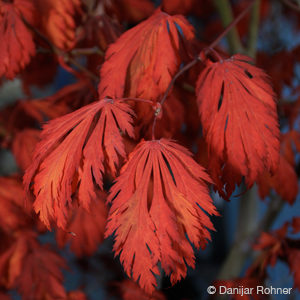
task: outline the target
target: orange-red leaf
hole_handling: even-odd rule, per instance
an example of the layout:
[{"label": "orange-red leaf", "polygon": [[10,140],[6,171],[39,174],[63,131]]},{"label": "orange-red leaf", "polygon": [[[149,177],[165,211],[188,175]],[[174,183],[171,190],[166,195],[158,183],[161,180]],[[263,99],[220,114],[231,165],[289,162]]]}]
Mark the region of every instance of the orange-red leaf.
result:
[{"label": "orange-red leaf", "polygon": [[9,294],[5,294],[4,292],[0,292],[0,300],[12,300],[12,299]]},{"label": "orange-red leaf", "polygon": [[300,217],[295,217],[294,219],[293,217],[292,225],[293,229],[293,233],[299,233],[300,231]]},{"label": "orange-red leaf", "polygon": [[148,17],[152,14],[155,8],[153,2],[150,0],[112,0],[108,1],[104,1],[105,9],[108,14],[115,16],[119,19],[120,23],[127,22],[131,23],[135,23],[139,22]]},{"label": "orange-red leaf", "polygon": [[279,195],[290,204],[293,204],[297,196],[298,192],[298,180],[297,175],[294,169],[286,159],[281,155],[278,168],[273,176],[268,173],[269,172],[264,172],[258,179],[257,183],[258,183],[260,197],[264,198],[269,195],[271,188],[274,188],[277,194]]},{"label": "orange-red leaf", "polygon": [[298,249],[290,249],[287,254],[287,261],[292,274],[293,274],[294,284],[294,286],[293,287],[298,289],[300,292],[300,271],[299,267],[300,261],[300,250]]},{"label": "orange-red leaf", "polygon": [[162,3],[162,9],[168,13],[171,14],[187,14],[192,11],[193,6],[198,5],[200,4],[195,1],[196,0],[163,0]]},{"label": "orange-red leaf", "polygon": [[181,63],[180,53],[182,55],[186,40],[190,40],[194,38],[193,28],[182,15],[171,16],[158,10],[150,18],[124,33],[117,41],[108,48],[105,56],[106,60],[101,69],[101,78],[99,86],[99,93],[100,97],[124,97],[122,96],[138,97],[148,99],[156,99],[159,95],[165,91],[175,73],[176,73]]},{"label": "orange-red leaf", "polygon": [[19,101],[14,108],[9,116],[8,121],[7,128],[13,131],[17,130],[18,131],[24,129],[24,124],[26,124],[26,127],[35,127],[37,122],[42,123],[48,120],[53,119],[66,114],[70,112],[70,108],[63,103],[55,103],[53,96],[44,98],[24,101]]},{"label": "orange-red leaf", "polygon": [[24,300],[41,299],[66,299],[67,295],[63,285],[63,275],[60,269],[65,269],[67,268],[65,260],[59,255],[53,251],[46,245],[41,245],[36,241],[32,241],[29,250],[23,260],[22,271],[16,283],[19,292]]},{"label": "orange-red leaf", "polygon": [[25,231],[20,234],[17,237],[9,246],[6,246],[6,251],[0,254],[0,274],[1,282],[0,280],[1,285],[7,288],[13,288],[18,278],[22,272],[23,263],[30,248],[30,244],[32,240],[35,236],[30,232],[25,232]]},{"label": "orange-red leaf", "polygon": [[72,291],[68,293],[68,295],[67,300],[87,300],[87,298],[85,294],[81,291],[79,290],[75,290],[77,291]]},{"label": "orange-red leaf", "polygon": [[296,163],[295,162],[295,154],[300,152],[300,132],[299,132],[295,130],[291,130],[286,133],[282,134],[281,143],[281,150],[282,154],[289,163],[294,167]]},{"label": "orange-red leaf", "polygon": [[166,300],[166,298],[163,294],[163,293],[159,291],[155,291],[151,297],[149,297],[149,294],[146,294],[145,291],[140,288],[139,285],[134,282],[130,280],[125,280],[118,284],[122,300],[137,300],[135,299],[142,300]]},{"label": "orange-red leaf", "polygon": [[72,205],[72,195],[79,184],[78,197],[80,205],[87,209],[92,198],[95,198],[94,182],[102,188],[102,175],[104,171],[104,162],[106,162],[113,175],[116,173],[116,166],[119,162],[119,156],[125,157],[125,153],[121,131],[133,137],[132,112],[128,105],[121,100],[104,99],[82,108],[72,113],[56,119],[45,125],[41,135],[41,141],[36,147],[32,165],[27,170],[24,177],[24,183],[28,192],[30,182],[34,182],[33,192],[36,197],[34,204],[35,211],[40,214],[40,218],[50,229],[50,222],[55,221],[59,227],[65,228],[69,209]]},{"label": "orange-red leaf", "polygon": [[210,178],[198,164],[192,159],[189,151],[183,147],[171,141],[163,139],[151,141],[142,141],[131,154],[115,184],[112,188],[108,200],[113,202],[110,210],[106,235],[110,235],[115,231],[115,240],[114,249],[115,253],[120,255],[120,259],[127,274],[140,284],[147,292],[153,292],[156,282],[154,274],[160,274],[156,263],[160,262],[167,275],[171,275],[171,282],[174,283],[186,275],[186,264],[193,267],[195,258],[192,247],[186,237],[198,248],[204,247],[210,235],[207,229],[213,229],[213,225],[203,210],[210,214],[217,214],[209,194],[205,181],[210,182]]},{"label": "orange-red leaf", "polygon": [[[254,269],[258,266],[262,274],[268,265],[269,264],[274,266],[278,259],[279,259],[288,264],[291,272],[294,278],[294,288],[298,288],[300,291],[300,278],[299,265],[300,259],[299,240],[293,239],[287,236],[288,232],[288,228],[291,224],[294,228],[295,224],[285,223],[281,228],[273,232],[269,233],[263,232],[260,237],[256,245],[254,245],[254,249],[262,251],[254,264]],[[249,269],[253,269],[253,265],[252,267]]]},{"label": "orange-red leaf", "polygon": [[10,233],[17,229],[23,228],[30,223],[30,219],[28,215],[25,211],[24,206],[25,193],[24,193],[21,180],[13,177],[0,177],[0,207],[1,205],[0,214],[0,228],[4,231]]},{"label": "orange-red leaf", "polygon": [[66,268],[66,264],[63,258],[48,248],[48,245],[41,245],[36,239],[36,233],[29,231],[20,231],[14,233],[14,239],[3,253],[0,254],[0,272],[1,284],[8,288],[17,288],[19,292],[24,300],[41,299],[66,299],[66,293],[62,284],[63,276],[60,270],[62,268]]},{"label": "orange-red leaf", "polygon": [[74,18],[77,13],[81,11],[81,0],[35,0],[37,9],[40,13],[40,25],[41,29],[54,44],[54,45],[63,50],[68,50],[74,46],[75,42],[75,36],[76,24]]},{"label": "orange-red leaf", "polygon": [[259,193],[262,198],[265,198],[269,194],[272,187],[276,192],[279,195],[286,201],[290,204],[293,204],[297,196],[298,192],[298,180],[295,168],[295,150],[299,150],[300,144],[300,136],[298,132],[292,130],[287,133],[281,135],[281,151],[279,165],[276,171],[273,175],[269,174],[266,170],[258,179],[257,182],[259,189]]},{"label": "orange-red leaf", "polygon": [[16,134],[14,138],[12,146],[12,150],[19,167],[23,170],[24,170],[30,165],[32,161],[32,157],[34,149],[39,140],[40,131],[35,129],[24,129]]},{"label": "orange-red leaf", "polygon": [[11,1],[0,1],[0,38],[1,42],[0,49],[0,77],[5,76],[10,79],[12,79],[29,63],[31,58],[35,53],[35,47],[31,31],[26,26],[23,22],[22,17],[24,17],[28,22],[32,22],[34,19],[34,6],[32,0],[16,0],[11,3]]},{"label": "orange-red leaf", "polygon": [[12,129],[16,127],[23,128],[25,123],[35,125],[37,120],[40,124],[46,120],[57,118],[85,105],[90,104],[91,100],[97,97],[97,92],[93,85],[89,80],[83,79],[79,79],[78,81],[64,87],[53,94],[47,97],[23,101],[19,101],[16,107],[11,114],[9,120],[9,124]]},{"label": "orange-red leaf", "polygon": [[[274,173],[278,167],[279,157],[279,132],[275,99],[274,94],[267,76],[262,70],[250,64],[251,59],[241,55],[236,55],[229,59],[215,62],[210,62],[200,75],[197,84],[197,98],[204,136],[208,145],[208,152],[210,164],[209,169],[220,193],[225,197],[229,198],[234,189],[236,184],[240,184],[243,176],[249,188],[264,170]],[[225,183],[225,193],[223,189]]]},{"label": "orange-red leaf", "polygon": [[83,79],[79,79],[78,81],[69,85],[65,86],[59,90],[55,93],[47,97],[29,100],[27,101],[19,101],[18,108],[14,110],[13,118],[11,116],[11,122],[17,121],[14,118],[20,118],[20,114],[25,114],[39,122],[45,121],[45,118],[49,119],[53,119],[59,117],[79,108],[85,105],[90,104],[91,100],[97,97],[97,92],[89,80]]},{"label": "orange-red leaf", "polygon": [[66,230],[58,229],[56,236],[57,243],[60,247],[64,247],[68,243],[70,243],[70,249],[79,257],[85,255],[92,255],[97,249],[99,245],[103,240],[107,216],[107,209],[104,201],[105,201],[106,196],[104,192],[96,192],[97,197],[92,200],[90,207],[90,212],[88,212],[82,207],[78,207],[69,213],[69,217],[67,226]]}]

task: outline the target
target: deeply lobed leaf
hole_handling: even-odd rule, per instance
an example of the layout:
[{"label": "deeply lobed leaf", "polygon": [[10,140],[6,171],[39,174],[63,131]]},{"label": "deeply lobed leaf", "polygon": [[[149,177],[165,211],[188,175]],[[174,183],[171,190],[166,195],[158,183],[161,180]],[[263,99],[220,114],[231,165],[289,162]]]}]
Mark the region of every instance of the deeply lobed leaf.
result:
[{"label": "deeply lobed leaf", "polygon": [[240,184],[244,175],[246,184],[249,188],[259,176],[266,170],[272,173],[276,171],[279,161],[279,130],[275,97],[268,78],[264,71],[250,64],[252,59],[241,55],[236,55],[229,59],[209,63],[200,75],[198,79],[196,91],[200,117],[202,122],[204,137],[208,145],[209,169],[219,191],[223,197],[229,198],[234,190],[236,184]]},{"label": "deeply lobed leaf", "polygon": [[49,245],[42,245],[37,241],[35,232],[27,230],[17,231],[10,237],[12,240],[4,252],[0,253],[0,266],[1,284],[8,288],[17,288],[19,292],[24,300],[39,299],[66,299],[66,293],[63,284],[63,275],[60,268],[66,269],[66,263],[64,259],[55,252],[49,249]]},{"label": "deeply lobed leaf", "polygon": [[29,207],[24,208],[24,199],[25,193],[24,193],[21,180],[17,177],[0,177],[0,207],[1,205],[0,214],[0,225],[1,231],[10,234],[16,230],[27,227],[31,225],[31,219],[28,213]]},{"label": "deeply lobed leaf", "polygon": [[63,285],[63,275],[60,269],[66,269],[67,267],[65,260],[60,255],[53,251],[46,245],[40,245],[36,242],[31,245],[29,250],[23,260],[22,271],[17,283],[19,293],[22,295],[22,299],[26,300],[37,299],[67,299],[67,294]]},{"label": "deeply lobed leaf", "polygon": [[40,131],[35,129],[24,129],[24,130],[17,132],[17,133],[14,138],[12,145],[12,151],[19,167],[23,170],[24,170],[31,164],[34,148],[39,141],[39,139]]},{"label": "deeply lobed leaf", "polygon": [[89,209],[90,200],[95,198],[94,182],[102,189],[102,176],[104,172],[104,163],[107,163],[112,175],[116,174],[116,166],[119,162],[119,156],[125,157],[125,152],[121,132],[127,133],[133,138],[132,117],[133,111],[120,99],[105,99],[84,107],[74,112],[54,120],[45,125],[41,135],[41,141],[36,147],[32,164],[27,170],[24,176],[24,182],[27,192],[32,181],[33,183],[33,192],[36,198],[34,204],[35,211],[40,214],[40,218],[49,229],[50,222],[55,221],[59,227],[65,228],[69,209],[72,205],[72,196],[78,188],[78,196],[79,202],[85,209]]},{"label": "deeply lobed leaf", "polygon": [[1,42],[0,49],[0,77],[4,76],[12,80],[30,61],[31,57],[35,54],[35,45],[33,41],[33,37],[31,31],[27,28],[22,19],[24,17],[29,22],[33,22],[34,18],[34,6],[31,0],[16,0],[12,3],[5,1],[0,1],[0,38]]},{"label": "deeply lobed leaf", "polygon": [[207,229],[213,229],[213,225],[204,211],[211,215],[216,215],[217,213],[210,197],[205,181],[210,182],[210,178],[198,164],[191,158],[191,154],[185,148],[165,139],[149,141],[142,141],[132,153],[112,189],[108,199],[112,204],[109,214],[106,234],[107,236],[115,232],[114,252],[119,255],[126,273],[136,281],[149,293],[153,292],[156,283],[155,274],[160,274],[156,263],[160,262],[167,275],[171,275],[171,282],[174,283],[186,275],[186,264],[194,267],[194,255],[192,247],[186,237],[198,248],[204,247],[210,235]]},{"label": "deeply lobed leaf", "polygon": [[109,47],[106,53],[105,60],[100,72],[101,78],[98,89],[100,97],[124,97],[137,97],[156,100],[157,97],[164,92],[181,64],[181,59],[180,55],[183,54],[186,42],[194,38],[193,28],[184,17],[179,15],[171,16],[163,12],[158,9],[150,18],[127,31],[114,43]]},{"label": "deeply lobed leaf", "polygon": [[82,0],[34,0],[38,10],[41,14],[40,23],[40,27],[42,31],[50,40],[55,46],[63,50],[68,50],[72,48],[75,44],[75,34],[76,28],[75,17],[81,10]]}]

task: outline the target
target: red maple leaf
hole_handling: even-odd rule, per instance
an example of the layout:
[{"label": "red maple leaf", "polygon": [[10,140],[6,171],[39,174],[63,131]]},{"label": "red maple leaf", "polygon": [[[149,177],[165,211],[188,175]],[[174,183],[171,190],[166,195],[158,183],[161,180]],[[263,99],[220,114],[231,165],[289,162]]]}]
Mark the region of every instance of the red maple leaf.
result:
[{"label": "red maple leaf", "polygon": [[99,245],[103,240],[107,216],[107,209],[105,204],[106,194],[103,192],[96,192],[97,197],[92,200],[90,207],[90,212],[86,211],[83,207],[78,207],[71,211],[70,211],[67,225],[66,230],[58,229],[56,235],[57,244],[61,247],[63,247],[68,243],[70,243],[70,248],[78,257],[86,255],[92,255],[97,249]]},{"label": "red maple leaf", "polygon": [[5,292],[0,292],[0,300],[12,300],[12,297],[11,299],[10,295],[3,293]]},{"label": "red maple leaf", "polygon": [[29,249],[31,240],[35,238],[35,235],[31,232],[23,231],[22,234],[15,233],[16,239],[7,244],[4,251],[0,254],[0,269],[1,285],[7,288],[13,288],[15,285],[17,280],[22,272],[23,262],[27,254],[30,250]]},{"label": "red maple leaf", "polygon": [[293,218],[292,224],[293,228],[293,233],[297,233],[300,232],[300,217],[297,217]]},{"label": "red maple leaf", "polygon": [[63,278],[60,268],[66,268],[66,264],[63,258],[49,248],[48,245],[41,245],[36,238],[36,232],[23,230],[15,232],[9,245],[4,252],[0,253],[0,271],[1,283],[8,288],[17,288],[19,292],[24,300],[39,299],[66,299],[66,293],[62,284]]},{"label": "red maple leaf", "polygon": [[40,124],[46,120],[57,118],[64,115],[83,106],[91,103],[92,99],[97,98],[97,92],[93,85],[89,79],[79,79],[78,81],[62,88],[52,95],[42,98],[33,99],[25,101],[19,101],[10,114],[9,117],[7,126],[9,130],[23,129],[25,124],[28,126],[35,126],[37,120]]},{"label": "red maple leaf", "polygon": [[[265,169],[272,173],[276,171],[279,161],[279,132],[275,97],[267,75],[260,69],[250,64],[251,59],[241,55],[235,55],[229,59],[213,62],[207,61],[207,66],[199,76],[196,90],[200,116],[203,128],[203,134],[208,145],[209,169],[219,191],[224,198],[229,198],[235,188],[235,184],[240,184],[243,176],[249,188]],[[225,192],[223,189],[225,183]]]},{"label": "red maple leaf", "polygon": [[[22,100],[17,102],[13,108],[7,119],[7,125],[6,123],[7,130],[15,132],[15,131],[19,131],[24,129],[24,127],[35,127],[37,122],[41,123],[47,120],[51,119],[56,118],[70,112],[70,108],[64,103],[55,103],[53,97],[45,97],[47,98],[29,100],[25,101]],[[3,118],[6,116],[7,112],[3,111]]]},{"label": "red maple leaf", "polygon": [[0,229],[8,233],[11,233],[15,230],[22,228],[30,224],[30,219],[29,214],[25,211],[24,206],[25,193],[24,193],[22,185],[21,180],[16,177],[0,177],[0,203],[1,207],[0,212]]},{"label": "red maple leaf", "polygon": [[300,132],[299,132],[295,130],[291,130],[281,136],[281,150],[282,154],[285,158],[290,164],[290,165],[294,167],[296,165],[295,160],[295,154],[300,152]]},{"label": "red maple leaf", "polygon": [[289,249],[289,251],[287,251],[287,260],[290,270],[293,275],[294,281],[294,288],[298,288],[299,292],[300,290],[300,271],[299,267],[300,261],[300,250],[299,248],[297,249]]},{"label": "red maple leaf", "polygon": [[124,22],[135,23],[139,22],[148,17],[153,13],[154,9],[154,3],[150,0],[105,0],[104,3],[105,9],[108,15],[112,15],[117,17],[121,23]]},{"label": "red maple leaf", "polygon": [[279,165],[277,169],[273,175],[266,171],[258,177],[257,184],[258,184],[260,197],[264,198],[269,194],[272,187],[276,192],[279,195],[286,201],[290,204],[293,204],[297,196],[298,192],[298,180],[295,168],[295,149],[300,149],[300,134],[294,130],[292,130],[287,133],[281,135],[281,152],[280,156]]},{"label": "red maple leaf", "polygon": [[110,235],[115,232],[114,252],[119,255],[126,273],[136,281],[139,279],[140,286],[148,292],[153,292],[156,282],[154,274],[158,274],[160,269],[156,266],[159,261],[167,275],[171,275],[171,280],[173,284],[186,275],[186,264],[194,268],[194,256],[193,249],[186,237],[198,248],[204,247],[211,235],[206,228],[213,229],[212,223],[202,209],[211,215],[217,213],[210,197],[205,181],[210,182],[210,178],[198,164],[191,158],[191,154],[183,147],[171,141],[163,139],[150,141],[142,141],[131,154],[128,161],[122,169],[121,174],[112,188],[108,200],[113,203],[110,209],[106,235]]},{"label": "red maple leaf", "polygon": [[35,0],[36,9],[40,12],[40,19],[39,17],[41,31],[47,36],[54,45],[63,50],[68,50],[75,45],[75,35],[76,27],[75,18],[76,14],[80,13],[82,4],[80,0]]},{"label": "red maple leaf", "polygon": [[[286,263],[287,263],[294,278],[294,287],[300,289],[300,274],[299,270],[300,254],[300,241],[295,239],[290,238],[287,236],[288,232],[289,223],[285,223],[280,229],[270,233],[263,232],[259,238],[258,242],[254,245],[254,249],[262,251],[261,255],[257,258],[256,262],[250,267],[250,271],[258,268],[262,274],[268,265],[274,266],[279,258],[281,260]],[[295,230],[296,224],[292,224]]]},{"label": "red maple leaf", "polygon": [[274,266],[275,265],[279,256],[283,256],[284,254],[282,247],[281,247],[286,235],[287,231],[287,225],[284,226],[284,227],[279,230],[275,231],[274,233],[262,232],[257,242],[253,247],[256,250],[265,250],[263,254],[261,255],[260,260],[260,269],[263,270],[267,267],[268,263],[272,266]]},{"label": "red maple leaf", "polygon": [[63,285],[63,275],[60,269],[65,269],[67,268],[65,260],[59,255],[48,247],[48,245],[40,245],[35,239],[30,242],[29,250],[23,260],[22,270],[16,284],[19,292],[24,300],[41,299],[66,299],[67,295]]},{"label": "red maple leaf", "polygon": [[18,132],[15,136],[13,140],[12,146],[12,150],[18,165],[22,170],[25,170],[32,162],[32,157],[34,149],[36,145],[39,141],[40,131],[35,129],[25,129],[23,130]]},{"label": "red maple leaf", "polygon": [[281,155],[278,168],[273,176],[266,171],[262,175],[258,177],[257,184],[258,184],[260,197],[264,198],[269,195],[271,189],[273,188],[276,192],[279,195],[286,201],[290,204],[293,204],[297,196],[298,192],[298,180],[297,175],[294,169],[286,159]]},{"label": "red maple leaf", "polygon": [[107,163],[112,175],[116,174],[116,166],[119,162],[119,156],[125,157],[125,153],[121,131],[133,137],[132,117],[133,113],[127,104],[120,99],[104,99],[82,108],[72,113],[51,121],[44,128],[41,134],[41,141],[36,147],[32,165],[27,170],[24,177],[24,183],[28,192],[30,183],[34,181],[33,192],[36,198],[34,204],[35,211],[40,214],[40,218],[49,229],[51,221],[55,221],[59,227],[65,228],[69,209],[72,205],[72,195],[78,186],[78,197],[80,205],[89,210],[90,199],[95,198],[94,182],[102,188],[102,176],[104,172],[104,163]]},{"label": "red maple leaf", "polygon": [[35,45],[33,41],[33,37],[31,31],[27,28],[22,19],[23,16],[28,22],[34,22],[34,6],[32,0],[16,0],[12,2],[0,1],[0,40],[2,41],[0,47],[0,57],[1,61],[0,68],[0,77],[5,76],[9,79],[13,79],[30,61],[31,57],[35,55]]},{"label": "red maple leaf", "polygon": [[148,293],[147,295],[144,290],[139,287],[139,285],[134,282],[130,280],[125,280],[118,284],[117,285],[118,289],[119,288],[122,299],[123,300],[137,300],[135,299],[142,300],[166,300],[166,298],[163,293],[159,291],[155,291],[150,297]]},{"label": "red maple leaf", "polygon": [[81,291],[79,290],[75,290],[77,291],[72,291],[68,293],[68,295],[67,300],[88,300],[88,299],[85,294]]},{"label": "red maple leaf", "polygon": [[190,13],[195,5],[200,5],[194,0],[163,0],[162,3],[162,9],[169,14],[186,14]]},{"label": "red maple leaf", "polygon": [[181,61],[180,55],[183,51],[185,42],[194,38],[193,28],[183,16],[178,15],[174,16],[170,16],[158,9],[150,18],[127,31],[114,43],[109,47],[106,53],[105,60],[100,72],[101,78],[99,85],[99,93],[100,97],[122,97],[124,96],[158,100],[157,97],[165,91],[180,65]]}]

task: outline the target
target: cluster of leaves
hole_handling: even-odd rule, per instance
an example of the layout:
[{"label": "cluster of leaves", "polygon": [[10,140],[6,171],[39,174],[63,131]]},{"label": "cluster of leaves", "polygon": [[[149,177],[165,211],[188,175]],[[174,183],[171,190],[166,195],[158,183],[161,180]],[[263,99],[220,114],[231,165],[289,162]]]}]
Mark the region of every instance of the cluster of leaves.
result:
[{"label": "cluster of leaves", "polygon": [[[293,152],[300,150],[300,133],[294,130],[298,115],[285,103],[277,103],[269,76],[246,55],[238,54],[231,56],[211,45],[200,43],[195,36],[195,29],[183,15],[192,12],[196,1],[162,1],[162,5],[156,9],[151,1],[117,0],[108,1],[54,0],[0,0],[0,37],[4,42],[0,47],[0,76],[7,79],[20,78],[26,99],[4,109],[1,113],[2,146],[12,150],[21,174],[1,178],[0,203],[0,231],[2,242],[0,249],[0,286],[3,291],[15,289],[26,299],[86,299],[81,291],[65,292],[61,270],[66,268],[65,260],[47,245],[40,243],[37,236],[55,227],[57,244],[61,249],[68,244],[77,257],[94,254],[104,238],[114,234],[114,253],[118,255],[127,275],[139,284],[143,291],[133,282],[126,281],[118,286],[124,299],[146,299],[150,293],[156,299],[164,299],[163,295],[155,290],[158,276],[163,272],[169,276],[172,285],[187,275],[187,266],[195,267],[194,247],[203,249],[211,238],[210,231],[215,229],[209,217],[219,215],[210,196],[210,186],[228,201],[237,186],[243,184],[249,189],[257,182],[262,199],[273,190],[291,205],[299,192]],[[299,272],[292,267],[299,251],[292,241],[285,237],[286,231],[262,236],[257,248],[264,251],[249,276],[259,271],[261,281],[266,266],[279,258],[287,261],[295,275],[295,286],[299,288]],[[69,72],[76,80],[48,97],[34,98],[33,85],[43,88],[52,82],[58,68]],[[290,123],[291,131],[280,135],[277,110],[278,106]],[[198,145],[195,161],[187,147],[193,149]],[[126,31],[125,22],[138,24]],[[187,72],[175,82],[183,70]],[[187,87],[195,86],[194,94]],[[24,190],[20,178],[23,173]],[[213,10],[210,5],[205,9]]]}]

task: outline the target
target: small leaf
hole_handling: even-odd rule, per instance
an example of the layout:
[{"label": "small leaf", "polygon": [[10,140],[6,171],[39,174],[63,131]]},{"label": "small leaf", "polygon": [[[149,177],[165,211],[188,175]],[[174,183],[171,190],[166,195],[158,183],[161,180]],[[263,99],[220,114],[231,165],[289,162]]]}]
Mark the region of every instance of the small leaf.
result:
[{"label": "small leaf", "polygon": [[118,284],[117,285],[118,289],[119,288],[122,299],[123,300],[137,300],[135,299],[142,300],[166,300],[166,298],[164,295],[161,291],[155,291],[151,297],[151,299],[148,294],[144,293],[146,292],[140,288],[139,285],[134,282],[130,280],[125,280]]},{"label": "small leaf", "polygon": [[71,211],[70,210],[67,226],[67,231],[60,229],[57,230],[56,237],[57,243],[60,247],[64,247],[69,242],[71,251],[75,253],[79,257],[86,255],[91,255],[97,251],[99,244],[103,241],[106,222],[107,216],[107,209],[105,203],[106,196],[104,192],[97,191],[96,198],[91,201],[90,212],[86,211],[83,207],[78,207]]},{"label": "small leaf", "polygon": [[11,1],[0,1],[0,38],[1,42],[0,49],[0,57],[1,61],[0,68],[0,77],[5,76],[9,79],[13,79],[30,61],[31,57],[35,55],[35,45],[33,41],[33,37],[31,31],[27,28],[22,19],[23,16],[28,22],[33,22],[34,18],[33,11],[34,13],[34,6],[31,0],[16,0],[11,3]]},{"label": "small leaf", "polygon": [[39,140],[40,131],[35,129],[25,129],[21,131],[20,131],[15,135],[12,146],[12,150],[19,167],[23,170],[24,170],[30,165],[32,161],[32,157],[34,149]]},{"label": "small leaf", "polygon": [[[10,234],[14,231],[18,229],[26,227],[31,225],[31,219],[28,212],[29,211],[25,211],[24,204],[25,194],[22,185],[21,178],[13,177],[0,177],[0,207],[1,205],[0,214],[0,226],[1,230]],[[28,210],[31,208],[27,206]]]},{"label": "small leaf", "polygon": [[269,195],[271,187],[275,190],[277,194],[281,196],[283,200],[287,201],[288,203],[292,205],[297,197],[298,191],[298,180],[297,175],[294,169],[286,159],[281,155],[280,157],[279,166],[277,170],[273,176],[268,173],[269,172],[265,172],[258,178],[257,185],[258,183],[260,197],[264,198]]},{"label": "small leaf", "polygon": [[68,50],[72,48],[75,44],[75,35],[76,27],[75,18],[76,14],[81,12],[82,0],[35,0],[35,2],[37,9],[40,13],[41,16],[40,21],[40,26],[43,32],[54,44],[54,45],[63,50]]}]

